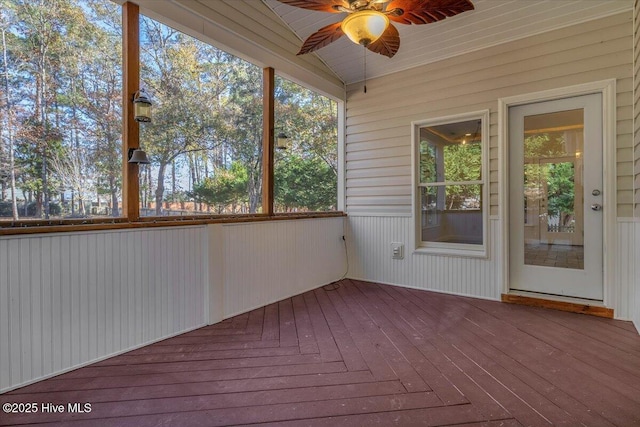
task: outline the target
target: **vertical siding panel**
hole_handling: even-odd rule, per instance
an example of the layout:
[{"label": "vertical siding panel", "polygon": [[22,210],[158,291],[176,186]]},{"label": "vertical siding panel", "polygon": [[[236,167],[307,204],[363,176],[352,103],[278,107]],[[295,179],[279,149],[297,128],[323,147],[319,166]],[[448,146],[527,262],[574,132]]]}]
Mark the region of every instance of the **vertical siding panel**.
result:
[{"label": "vertical siding panel", "polygon": [[[158,270],[160,269],[156,262],[151,262],[149,266],[149,279],[152,285],[152,293],[153,301],[151,321],[154,329],[152,336],[163,336],[162,300],[164,299],[162,282]],[[150,235],[150,243],[148,247],[151,260],[161,260],[161,242],[162,233],[154,233]]]},{"label": "vertical siding panel", "polygon": [[8,241],[0,240],[0,389],[8,387],[11,383],[11,369],[10,346],[11,326],[10,307],[11,305],[9,287],[10,289],[9,264],[9,256]]},{"label": "vertical siding panel", "polygon": [[87,262],[87,291],[88,304],[87,323],[88,327],[87,334],[87,358],[91,360],[95,359],[98,353],[97,350],[98,345],[97,326],[99,319],[96,278],[98,261],[98,253],[96,245],[96,234],[89,234],[86,236],[87,244],[87,250],[86,254]]},{"label": "vertical siding panel", "polygon": [[615,314],[618,318],[633,320],[640,309],[635,298],[636,287],[638,286],[637,269],[636,265],[638,261],[637,256],[638,250],[635,229],[638,224],[631,219],[623,220],[618,220],[618,228],[617,251],[616,264],[617,282],[619,286],[610,290],[611,299],[617,310]]},{"label": "vertical siding panel", "polygon": [[41,240],[30,239],[29,244],[29,255],[38,261],[34,268],[30,268],[31,297],[30,312],[30,336],[28,337],[31,347],[29,361],[32,376],[41,376],[43,367],[42,360],[42,339],[46,336],[46,332],[42,330],[42,323],[43,301],[42,302],[43,280],[47,275],[43,276],[44,260],[45,252],[40,252]]},{"label": "vertical siding panel", "polygon": [[50,252],[51,264],[51,316],[51,342],[52,364],[51,369],[47,372],[55,372],[61,370],[64,366],[63,361],[62,326],[62,296],[61,294],[63,285],[62,278],[62,273],[63,267],[61,264],[61,259],[62,255],[59,240],[47,239],[42,239],[48,241],[47,248]]},{"label": "vertical siding panel", "polygon": [[106,325],[106,318],[108,298],[105,293],[109,287],[106,283],[110,283],[107,278],[105,265],[106,261],[105,254],[105,247],[108,243],[111,234],[104,234],[105,241],[102,245],[97,236],[93,236],[94,238],[93,246],[95,251],[95,260],[96,266],[95,271],[95,275],[93,279],[93,284],[95,288],[96,314],[96,318],[94,332],[96,341],[93,358],[95,358],[102,354],[106,354],[106,335],[107,330]]},{"label": "vertical siding panel", "polygon": [[[495,235],[488,238],[489,258],[484,259],[418,254],[412,254],[410,245],[412,228],[412,217],[349,216],[348,220],[353,242],[349,244],[349,254],[351,267],[348,273],[349,277],[386,283],[463,295],[494,299],[500,299],[499,279],[498,240]],[[405,246],[405,258],[401,260],[391,260],[390,242],[403,242]],[[497,220],[490,220],[490,230],[497,230],[499,224]]]},{"label": "vertical siding panel", "polygon": [[81,284],[80,279],[82,270],[84,266],[78,263],[79,258],[78,235],[74,235],[64,240],[68,246],[70,255],[64,264],[69,273],[69,280],[66,285],[67,289],[67,295],[69,311],[68,326],[70,327],[66,329],[69,346],[68,351],[68,360],[71,365],[75,365],[81,360],[79,340],[80,336],[80,312],[83,308],[80,302],[80,292],[79,288]]},{"label": "vertical siding panel", "polygon": [[20,267],[19,277],[20,289],[18,290],[20,311],[19,330],[22,345],[21,350],[22,366],[21,375],[26,376],[31,376],[31,340],[32,332],[30,315],[32,308],[33,300],[32,292],[33,294],[33,285],[30,281],[31,276],[30,271],[30,266],[39,267],[39,257],[35,256],[31,258],[29,241],[21,241],[20,245],[18,262]]},{"label": "vertical siding panel", "polygon": [[[351,266],[348,277],[456,294],[499,300],[502,292],[502,265],[500,261],[500,222],[496,219],[489,220],[489,257],[485,259],[416,254],[411,254],[408,233],[402,238],[397,230],[410,230],[412,218],[406,217],[377,217],[349,216],[348,220],[353,242],[349,244],[349,254]],[[637,259],[637,224],[632,220],[619,220],[617,231],[617,284],[610,287],[610,296],[609,306],[614,307],[616,318],[632,319],[638,309],[634,303],[638,276],[636,267]],[[388,249],[390,241],[402,241],[406,248],[404,260],[392,260]]]},{"label": "vertical siding panel", "polygon": [[224,260],[223,285],[224,317],[229,317],[303,292],[334,281],[342,276],[345,266],[345,256],[341,238],[343,231],[343,218],[328,218],[293,221],[282,221],[246,224],[231,224],[222,226],[223,242],[215,242],[223,245]]},{"label": "vertical siding panel", "polygon": [[637,260],[640,259],[640,221],[636,221],[634,224],[635,232],[635,239],[633,260],[632,264],[634,273],[633,276],[635,279],[633,296],[632,301],[633,312],[631,316],[637,329],[640,333],[640,266],[638,266]]},{"label": "vertical siding panel", "polygon": [[[10,355],[11,365],[10,369],[11,373],[11,383],[19,382],[22,377],[22,357],[21,350],[22,346],[20,306],[21,304],[20,296],[21,285],[19,273],[19,268],[14,268],[9,269],[9,306],[10,330],[9,340],[11,352]],[[20,245],[20,240],[9,241],[8,256],[9,259],[8,266],[19,266],[20,255],[19,251]]]},{"label": "vertical siding panel", "polygon": [[124,233],[114,233],[113,238],[114,243],[111,249],[111,258],[113,262],[114,280],[114,306],[113,319],[114,323],[113,332],[113,342],[114,348],[124,348],[122,337],[124,310],[124,292],[123,277],[126,277],[125,267],[120,262],[124,248],[123,241]]},{"label": "vertical siding panel", "polygon": [[202,234],[206,227],[184,228],[64,234],[59,235],[0,237],[0,390],[6,390],[136,346],[206,324],[204,317],[203,279],[202,246]]},{"label": "vertical siding panel", "polygon": [[137,265],[139,265],[139,255],[136,250],[135,240],[138,231],[122,235],[126,241],[125,247],[126,249],[125,256],[122,257],[122,264],[126,265],[125,276],[123,281],[126,291],[126,299],[125,303],[126,311],[124,330],[125,337],[124,346],[129,347],[134,343],[137,334],[136,313],[137,300],[136,296],[138,289],[137,282]]}]

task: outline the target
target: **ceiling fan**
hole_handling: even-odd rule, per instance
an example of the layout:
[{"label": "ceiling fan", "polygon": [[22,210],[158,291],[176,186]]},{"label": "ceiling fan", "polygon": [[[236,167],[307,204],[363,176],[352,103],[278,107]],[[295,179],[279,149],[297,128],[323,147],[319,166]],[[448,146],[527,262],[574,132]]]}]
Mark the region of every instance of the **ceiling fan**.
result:
[{"label": "ceiling fan", "polygon": [[420,25],[435,22],[475,8],[470,0],[277,0],[282,3],[309,10],[348,14],[342,21],[323,27],[306,39],[298,53],[300,55],[315,51],[337,40],[345,34],[356,44],[361,44],[371,51],[392,58],[397,52],[400,45],[400,39],[398,31],[390,21],[395,23]]}]

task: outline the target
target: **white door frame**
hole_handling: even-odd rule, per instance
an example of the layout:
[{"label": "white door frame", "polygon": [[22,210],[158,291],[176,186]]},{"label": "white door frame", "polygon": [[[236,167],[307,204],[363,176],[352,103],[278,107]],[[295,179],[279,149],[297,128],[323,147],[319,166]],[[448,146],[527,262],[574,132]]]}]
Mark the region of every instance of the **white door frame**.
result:
[{"label": "white door frame", "polygon": [[[509,107],[537,102],[547,101],[563,98],[598,93],[602,94],[603,170],[603,305],[610,306],[612,289],[615,282],[616,214],[616,79],[606,80],[532,93],[500,98],[498,102],[498,192],[501,235],[501,251],[500,260],[502,264],[502,294],[510,293],[509,277],[509,190],[507,178],[509,177]],[[549,299],[580,300],[575,298],[544,296]]]}]

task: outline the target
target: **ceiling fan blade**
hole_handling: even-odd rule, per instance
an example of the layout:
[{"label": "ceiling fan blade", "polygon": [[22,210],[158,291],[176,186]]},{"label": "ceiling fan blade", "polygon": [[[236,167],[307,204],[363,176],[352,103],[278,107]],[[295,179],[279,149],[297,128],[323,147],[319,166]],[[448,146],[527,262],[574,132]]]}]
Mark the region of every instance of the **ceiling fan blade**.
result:
[{"label": "ceiling fan blade", "polygon": [[297,55],[300,55],[315,51],[337,40],[344,35],[341,26],[341,22],[336,22],[338,23],[331,24],[322,28],[307,38],[300,49]]},{"label": "ceiling fan blade", "polygon": [[371,51],[386,56],[390,58],[394,56],[397,52],[400,46],[400,38],[398,30],[390,23],[388,27],[385,31],[380,38],[379,38],[374,42],[368,45],[367,48]]},{"label": "ceiling fan blade", "polygon": [[282,3],[301,8],[309,10],[321,11],[325,12],[336,13],[341,13],[340,7],[348,8],[350,3],[346,0],[277,0]]},{"label": "ceiling fan blade", "polygon": [[397,23],[421,25],[436,22],[469,10],[473,10],[474,7],[470,0],[392,0],[387,6],[386,10],[390,12],[394,10],[403,11],[398,15],[394,12],[388,14],[389,19]]}]

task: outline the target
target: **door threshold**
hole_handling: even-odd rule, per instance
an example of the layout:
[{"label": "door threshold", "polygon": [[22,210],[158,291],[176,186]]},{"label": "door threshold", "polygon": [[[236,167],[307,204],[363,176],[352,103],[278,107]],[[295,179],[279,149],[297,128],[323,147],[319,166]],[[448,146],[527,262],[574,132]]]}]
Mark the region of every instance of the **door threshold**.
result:
[{"label": "door threshold", "polygon": [[501,295],[501,301],[507,303],[552,309],[613,319],[614,315],[614,310],[606,307],[599,301],[591,300],[584,300],[577,298],[548,295],[541,296],[540,294],[520,291],[510,291],[509,293]]}]

